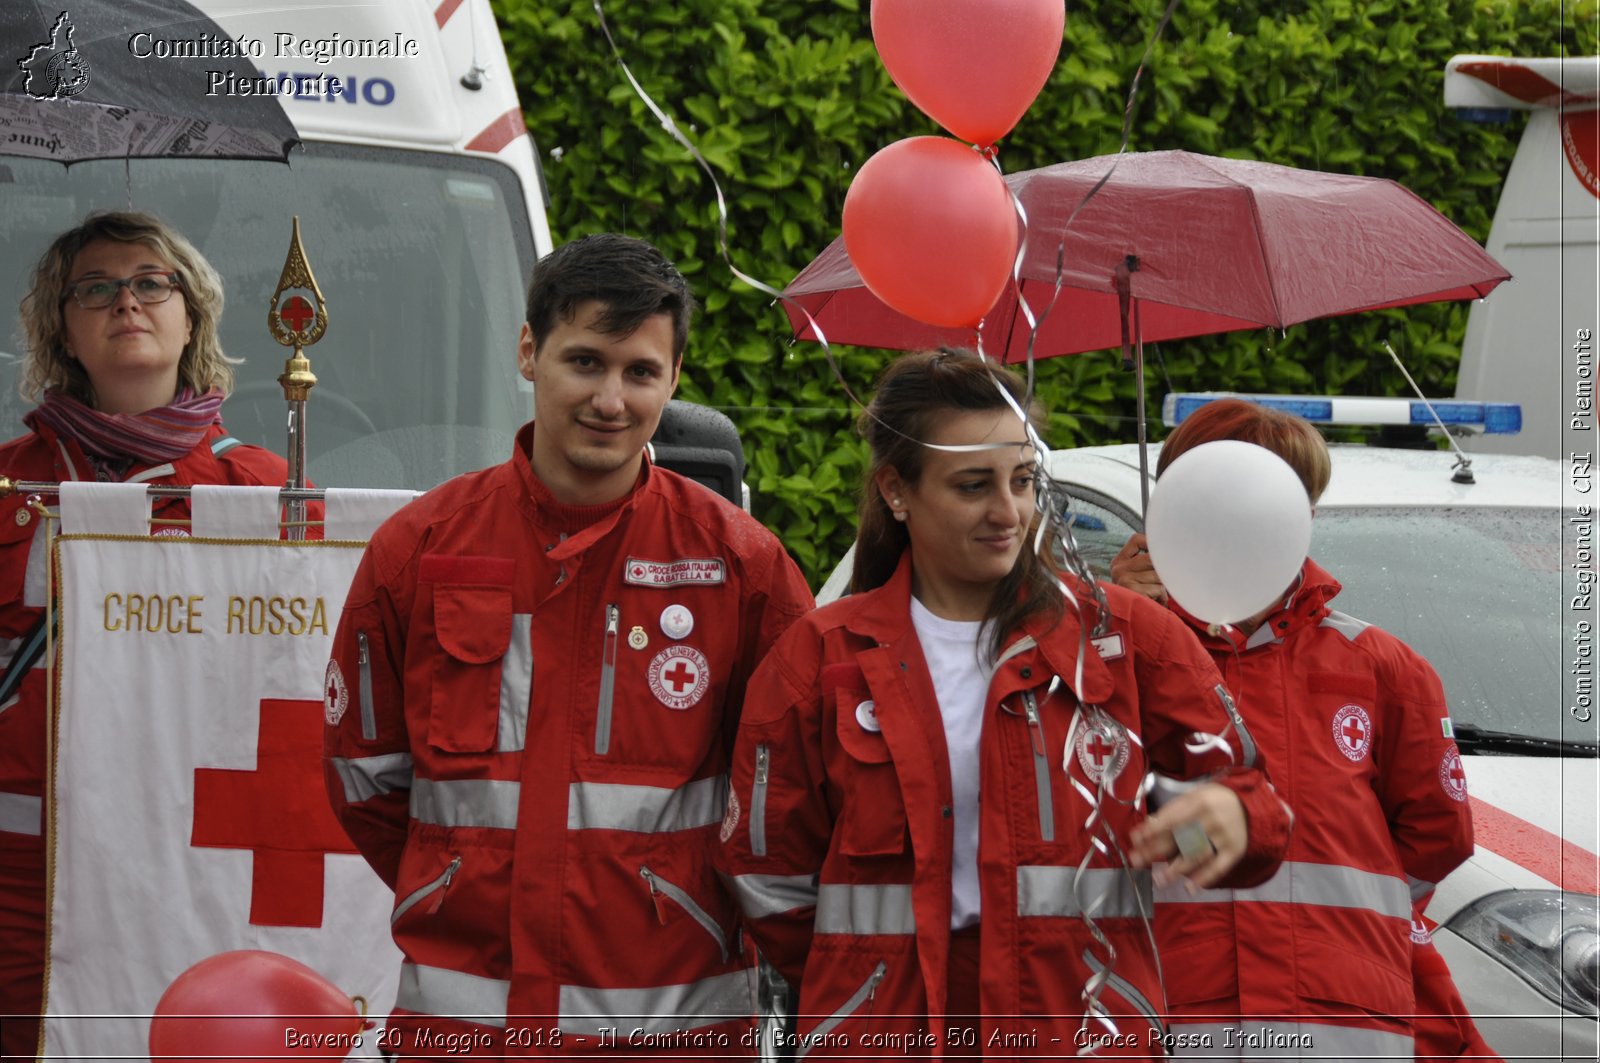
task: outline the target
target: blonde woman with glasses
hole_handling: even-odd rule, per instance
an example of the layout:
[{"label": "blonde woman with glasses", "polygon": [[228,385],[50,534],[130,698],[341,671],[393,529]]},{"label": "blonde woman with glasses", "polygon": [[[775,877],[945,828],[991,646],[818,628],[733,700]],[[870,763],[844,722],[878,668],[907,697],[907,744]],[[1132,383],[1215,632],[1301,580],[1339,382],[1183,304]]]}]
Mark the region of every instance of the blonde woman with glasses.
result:
[{"label": "blonde woman with glasses", "polygon": [[[57,238],[39,259],[20,309],[26,352],[21,392],[36,405],[24,418],[28,433],[0,447],[0,473],[15,480],[137,482],[168,485],[283,485],[288,470],[282,457],[227,436],[218,411],[234,379],[217,334],[224,297],[219,274],[183,236],[149,214],[98,212]],[[33,1058],[37,1050],[45,952],[45,854],[44,849],[45,695],[50,678],[49,661],[43,660],[45,552],[41,525],[22,498],[0,499],[0,1017],[0,1057]],[[187,499],[169,498],[154,502],[158,518],[187,518]]]}]

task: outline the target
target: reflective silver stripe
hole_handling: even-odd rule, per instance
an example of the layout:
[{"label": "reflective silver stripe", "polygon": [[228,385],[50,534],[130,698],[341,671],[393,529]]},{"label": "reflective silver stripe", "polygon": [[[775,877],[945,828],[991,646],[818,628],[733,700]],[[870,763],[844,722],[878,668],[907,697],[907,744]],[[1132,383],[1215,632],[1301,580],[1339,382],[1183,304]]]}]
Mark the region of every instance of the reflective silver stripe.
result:
[{"label": "reflective silver stripe", "polygon": [[727,776],[715,776],[688,783],[676,789],[627,784],[601,783],[570,783],[567,826],[569,830],[605,829],[649,833],[660,833],[695,829],[718,823],[722,820],[726,804]]},{"label": "reflective silver stripe", "polygon": [[1341,866],[1299,862],[1285,862],[1275,876],[1261,886],[1238,890],[1203,890],[1191,895],[1178,883],[1158,891],[1157,901],[1164,904],[1247,902],[1289,903],[1369,910],[1383,916],[1409,921],[1412,910],[1410,892],[1406,884],[1396,877]]},{"label": "reflective silver stripe", "polygon": [[372,686],[372,672],[370,658],[369,640],[366,632],[357,632],[358,650],[358,697],[363,740],[374,741],[377,736],[376,722]]},{"label": "reflective silver stripe", "polygon": [[[30,546],[24,575],[23,602],[25,606],[43,608],[47,602],[48,562],[49,551],[45,548],[48,521],[39,521]],[[44,655],[36,667],[48,666],[48,655]],[[71,479],[79,479],[74,469]]]},{"label": "reflective silver stripe", "polygon": [[818,934],[879,935],[910,935],[915,933],[911,885],[853,885],[826,883],[818,887],[817,904],[814,929]]},{"label": "reflective silver stripe", "polygon": [[1413,902],[1419,901],[1435,889],[1437,884],[1407,875],[1408,892]]},{"label": "reflective silver stripe", "polygon": [[505,1028],[510,982],[441,968],[405,963],[401,968],[395,1006],[411,1012],[466,1021],[499,1028]]},{"label": "reflective silver stripe", "polygon": [[63,439],[58,438],[58,447],[69,473],[68,479],[77,480],[81,478],[72,460],[71,455]]},{"label": "reflective silver stripe", "polygon": [[413,784],[413,759],[409,753],[394,753],[362,758],[329,758],[343,784],[346,803],[357,804],[380,795],[410,788]]},{"label": "reflective silver stripe", "polygon": [[[1136,917],[1151,910],[1153,881],[1149,870],[1128,873],[1121,869],[1090,868],[1083,871],[1083,901],[1093,917]],[[1017,868],[1018,915],[1024,917],[1075,917],[1084,913],[1072,886],[1079,870],[1075,867],[1040,865],[1022,865]]]},{"label": "reflective silver stripe", "polygon": [[501,659],[501,676],[499,696],[498,752],[516,752],[525,749],[533,670],[531,639],[531,614],[513,614],[510,644]]},{"label": "reflective silver stripe", "polygon": [[996,671],[1010,659],[1036,646],[1038,642],[1031,636],[1025,636],[1006,648],[997,659],[995,666]]},{"label": "reflective silver stripe", "polygon": [[873,995],[877,986],[886,974],[886,962],[879,961],[870,976],[846,1002],[843,1006],[821,1022],[808,1034],[802,1036],[799,1049],[795,1055],[796,1059],[804,1058],[816,1045],[826,1043],[827,1035],[856,1011]]},{"label": "reflective silver stripe", "polygon": [[717,942],[723,964],[728,962],[728,945],[726,932],[687,891],[645,867],[641,867],[640,873],[649,885],[653,895],[659,893],[666,896],[676,903]]},{"label": "reflective silver stripe", "polygon": [[1272,1022],[1250,1021],[1238,1024],[1173,1023],[1169,1028],[1178,1044],[1174,1056],[1220,1061],[1306,1059],[1377,1060],[1412,1059],[1414,1051],[1413,1037],[1376,1030],[1317,1023]]},{"label": "reflective silver stripe", "polygon": [[411,789],[410,812],[412,818],[422,822],[449,827],[477,827],[513,829],[517,826],[520,784],[514,781],[486,780],[462,780],[440,781],[416,778]]},{"label": "reflective silver stripe", "polygon": [[460,868],[462,861],[461,856],[455,856],[443,872],[433,880],[415,890],[396,906],[392,912],[390,921],[392,926],[408,911],[422,900],[435,893],[448,887],[455,874]]},{"label": "reflective silver stripe", "polygon": [[175,475],[175,468],[170,462],[144,470],[125,479],[125,483],[136,484],[146,482],[166,475]]},{"label": "reflective silver stripe", "polygon": [[1106,966],[1090,951],[1086,949],[1082,954],[1082,960],[1087,967],[1094,972],[1106,975],[1105,984],[1136,1009],[1152,1027],[1161,1030],[1162,1026],[1158,1011],[1148,998],[1130,982],[1120,976],[1113,970],[1108,972]]},{"label": "reflective silver stripe", "polygon": [[1240,745],[1240,767],[1254,767],[1258,758],[1256,744],[1231,694],[1224,685],[1218,684],[1214,689],[1232,723]]},{"label": "reflective silver stripe", "polygon": [[0,831],[39,837],[42,833],[42,797],[10,793],[0,793]]},{"label": "reflective silver stripe", "polygon": [[1334,629],[1351,641],[1355,641],[1360,634],[1370,625],[1366,622],[1338,611],[1332,611],[1321,621],[1319,626]]},{"label": "reflective silver stripe", "polygon": [[749,836],[752,855],[763,856],[767,855],[766,825],[766,807],[770,770],[770,747],[764,743],[756,746],[756,756],[749,821]]},{"label": "reflective silver stripe", "polygon": [[816,875],[775,876],[777,875],[753,875],[724,876],[723,880],[747,917],[757,919],[783,914],[797,909],[816,906],[819,891]]},{"label": "reflective silver stripe", "polygon": [[1054,842],[1053,794],[1050,776],[1050,767],[1045,751],[1045,743],[1041,719],[1036,697],[1029,689],[1022,696],[1027,720],[1035,774],[1037,808],[1041,841]]},{"label": "reflective silver stripe", "polygon": [[564,984],[559,991],[559,1024],[563,1033],[598,1035],[603,1028],[614,1032],[617,1027],[649,1034],[687,1030],[751,1016],[756,1011],[749,971],[739,970],[687,984],[613,990]]},{"label": "reflective silver stripe", "polygon": [[[602,756],[608,754],[611,737],[615,678],[615,665],[619,635],[619,608],[614,604],[607,604],[602,640],[602,662],[596,711],[595,753]],[[563,567],[562,576],[566,573]]]}]

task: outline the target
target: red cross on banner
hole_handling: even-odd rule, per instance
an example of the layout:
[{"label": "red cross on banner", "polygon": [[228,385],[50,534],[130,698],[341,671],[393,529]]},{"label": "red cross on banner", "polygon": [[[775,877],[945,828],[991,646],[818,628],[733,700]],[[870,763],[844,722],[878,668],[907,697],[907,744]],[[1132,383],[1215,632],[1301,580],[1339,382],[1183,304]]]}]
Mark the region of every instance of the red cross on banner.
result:
[{"label": "red cross on banner", "polygon": [[315,321],[316,313],[309,301],[302,296],[295,295],[285,301],[280,310],[280,317],[289,324],[292,329],[297,332],[302,332]]},{"label": "red cross on banner", "polygon": [[257,763],[255,771],[203,768],[195,770],[192,846],[251,850],[253,854],[250,922],[254,925],[320,927],[323,921],[324,855],[356,852],[333,815],[324,788],[322,762],[323,704],[317,700],[260,700]]},{"label": "red cross on banner", "polygon": [[674,663],[670,670],[663,674],[663,679],[672,686],[674,693],[681,693],[696,682],[698,676],[698,672],[681,659]]}]

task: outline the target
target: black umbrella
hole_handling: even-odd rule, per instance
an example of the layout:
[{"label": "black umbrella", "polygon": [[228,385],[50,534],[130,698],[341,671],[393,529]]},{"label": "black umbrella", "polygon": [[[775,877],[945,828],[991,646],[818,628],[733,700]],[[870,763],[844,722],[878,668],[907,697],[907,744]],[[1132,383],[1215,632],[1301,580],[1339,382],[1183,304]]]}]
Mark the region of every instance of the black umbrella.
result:
[{"label": "black umbrella", "polygon": [[0,153],[70,162],[107,158],[194,157],[285,160],[298,135],[275,95],[261,93],[263,78],[248,56],[239,54],[238,42],[185,0],[4,0],[0,5]]}]

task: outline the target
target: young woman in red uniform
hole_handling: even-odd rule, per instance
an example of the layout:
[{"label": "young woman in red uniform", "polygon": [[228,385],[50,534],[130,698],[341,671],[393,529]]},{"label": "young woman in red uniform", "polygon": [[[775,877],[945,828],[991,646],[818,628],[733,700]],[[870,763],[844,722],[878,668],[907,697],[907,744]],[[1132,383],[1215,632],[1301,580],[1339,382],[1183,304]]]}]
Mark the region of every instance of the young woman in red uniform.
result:
[{"label": "young woman in red uniform", "polygon": [[[1100,1055],[1161,1056],[1167,1047],[1161,979],[1145,921],[1155,860],[1196,886],[1257,883],[1272,874],[1286,843],[1290,820],[1240,735],[1214,668],[1178,619],[1140,596],[1063,575],[1035,554],[1037,454],[1019,412],[1023,389],[1015,376],[967,353],[946,350],[903,356],[888,368],[860,424],[873,452],[858,528],[853,593],[801,619],[777,642],[749,685],[739,729],[720,863],[762,952],[799,991],[796,1051],[811,1055],[1069,1055],[1092,1044]],[[1205,781],[1146,818],[1138,794],[1150,771]]]},{"label": "young woman in red uniform", "polygon": [[[0,447],[0,475],[28,481],[100,480],[169,484],[283,485],[288,470],[282,457],[228,437],[218,411],[234,379],[217,334],[223,303],[221,277],[183,236],[149,214],[96,213],[56,239],[38,262],[20,312],[27,346],[21,390],[39,404],[23,418],[30,432]],[[45,857],[43,839],[46,701],[50,662],[43,653],[46,555],[41,524],[22,497],[0,499],[0,1056],[34,1058],[38,1044],[45,950]],[[186,499],[157,500],[153,516],[178,519],[189,516]]]}]

